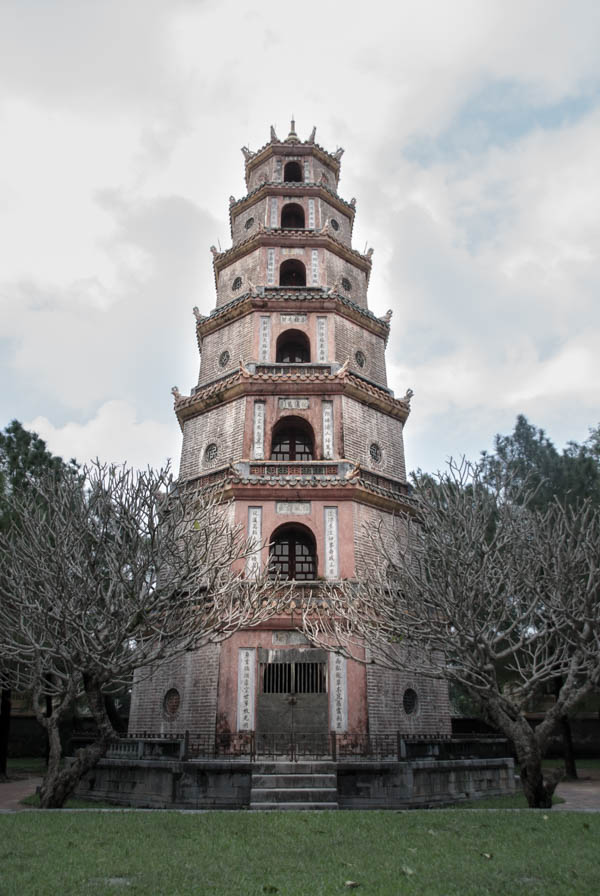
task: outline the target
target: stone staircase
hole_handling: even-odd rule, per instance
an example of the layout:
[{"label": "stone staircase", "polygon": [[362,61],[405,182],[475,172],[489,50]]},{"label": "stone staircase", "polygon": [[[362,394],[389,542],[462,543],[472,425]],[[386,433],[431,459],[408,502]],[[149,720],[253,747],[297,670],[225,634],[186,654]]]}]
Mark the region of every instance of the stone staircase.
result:
[{"label": "stone staircase", "polygon": [[302,810],[327,809],[338,809],[336,763],[316,760],[295,762],[285,761],[257,762],[253,770],[251,788],[250,809]]}]

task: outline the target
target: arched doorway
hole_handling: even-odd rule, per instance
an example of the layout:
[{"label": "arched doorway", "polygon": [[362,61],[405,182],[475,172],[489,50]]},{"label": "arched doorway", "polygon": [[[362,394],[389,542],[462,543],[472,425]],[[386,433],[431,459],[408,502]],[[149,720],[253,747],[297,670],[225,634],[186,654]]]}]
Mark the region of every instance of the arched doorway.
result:
[{"label": "arched doorway", "polygon": [[272,433],[270,459],[276,461],[312,461],[314,457],[314,433],[309,423],[300,417],[292,416],[285,416],[274,426]]},{"label": "arched doorway", "polygon": [[276,363],[306,363],[310,362],[310,342],[306,334],[298,330],[286,330],[278,337],[276,345]]},{"label": "arched doorway", "polygon": [[290,259],[283,262],[280,267],[279,286],[306,286],[306,269],[304,264],[300,261],[296,259]]},{"label": "arched doorway", "polygon": [[284,229],[305,229],[305,215],[303,207],[296,203],[289,203],[283,207],[281,215],[281,227]]}]

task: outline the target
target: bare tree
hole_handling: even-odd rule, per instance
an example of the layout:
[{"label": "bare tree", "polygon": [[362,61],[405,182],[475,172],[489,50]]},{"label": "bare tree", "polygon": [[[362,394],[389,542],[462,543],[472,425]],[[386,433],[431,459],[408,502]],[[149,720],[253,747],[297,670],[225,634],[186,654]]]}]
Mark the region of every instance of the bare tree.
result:
[{"label": "bare tree", "polygon": [[[196,490],[174,486],[168,471],[142,471],[96,463],[77,474],[36,480],[26,494],[16,496],[15,526],[0,536],[0,653],[2,657],[1,684],[32,692],[36,717],[48,732],[50,747],[48,770],[41,789],[41,807],[60,807],[86,771],[94,766],[115,734],[105,704],[105,695],[131,682],[133,670],[147,670],[163,659],[227,638],[240,628],[256,625],[278,611],[286,599],[286,591],[268,577],[246,578],[243,560],[258,549],[230,524],[231,507]],[[60,722],[82,694],[86,699],[100,734],[91,746],[81,749],[68,767],[61,764]],[[47,697],[52,699],[51,716],[42,711]]]},{"label": "bare tree", "polygon": [[[374,535],[382,561],[379,570],[371,569],[368,581],[346,583],[331,589],[327,607],[304,612],[304,629],[312,640],[359,659],[364,645],[369,645],[371,661],[391,668],[411,670],[459,684],[480,707],[487,719],[514,741],[524,790],[529,806],[549,808],[561,773],[543,776],[541,763],[549,738],[558,721],[581,699],[600,686],[600,513],[587,503],[575,508],[553,502],[544,512],[529,509],[526,494],[517,503],[504,482],[491,483],[483,468],[462,463],[434,480],[425,476],[417,481],[415,513],[404,513],[394,534],[381,530]],[[540,724],[533,730],[525,713],[548,683],[558,679],[563,683]]]}]

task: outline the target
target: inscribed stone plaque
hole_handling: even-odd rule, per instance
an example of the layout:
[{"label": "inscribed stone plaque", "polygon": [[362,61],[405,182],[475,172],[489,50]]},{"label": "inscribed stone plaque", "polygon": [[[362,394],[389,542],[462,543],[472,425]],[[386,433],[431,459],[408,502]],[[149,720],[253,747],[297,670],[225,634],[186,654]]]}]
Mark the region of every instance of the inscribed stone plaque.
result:
[{"label": "inscribed stone plaque", "polygon": [[278,403],[280,409],[309,409],[309,398],[279,398]]},{"label": "inscribed stone plaque", "polygon": [[288,502],[282,501],[276,503],[276,513],[281,514],[291,514],[296,515],[311,514],[311,502]]},{"label": "inscribed stone plaque", "polygon": [[323,433],[323,457],[326,459],[333,459],[333,401],[322,401]]},{"label": "inscribed stone plaque", "polygon": [[255,648],[240,648],[238,652],[238,699],[237,718],[239,731],[254,729],[255,680],[256,663],[255,656]]},{"label": "inscribed stone plaque", "polygon": [[308,228],[314,230],[315,226],[315,203],[314,199],[308,199]]},{"label": "inscribed stone plaque", "polygon": [[332,729],[337,733],[344,733],[348,728],[347,672],[347,660],[343,657],[334,654],[330,654],[330,703],[331,723]]},{"label": "inscribed stone plaque", "polygon": [[280,313],[280,322],[283,324],[303,324],[307,323],[307,315],[301,313],[297,314],[285,313]]},{"label": "inscribed stone plaque", "polygon": [[317,249],[311,251],[311,285],[318,285],[319,277],[319,254]]},{"label": "inscribed stone plaque", "polygon": [[267,285],[274,285],[275,281],[275,249],[270,247],[267,251]]},{"label": "inscribed stone plaque", "polygon": [[304,182],[309,182],[310,180],[310,176],[309,161],[305,159],[304,164]]},{"label": "inscribed stone plaque", "polygon": [[265,404],[261,400],[254,403],[254,427],[253,450],[253,459],[264,459],[264,432],[265,410]]},{"label": "inscribed stone plaque", "polygon": [[338,577],[339,562],[338,559],[338,511],[337,507],[326,507],[324,510],[325,522],[325,577],[328,579],[334,579]]},{"label": "inscribed stone plaque", "polygon": [[298,631],[274,631],[272,638],[272,643],[275,645],[304,645],[310,643],[304,634]]},{"label": "inscribed stone plaque", "polygon": [[277,228],[278,224],[278,203],[276,198],[272,197],[270,200],[270,228]]},{"label": "inscribed stone plaque", "polygon": [[261,561],[260,557],[262,534],[262,507],[248,507],[248,527],[247,536],[254,549],[246,558],[246,574],[248,578],[254,578],[259,574]]},{"label": "inscribed stone plaque", "polygon": [[282,159],[277,159],[276,161],[275,180],[280,183],[283,179]]},{"label": "inscribed stone plaque", "polygon": [[270,346],[271,324],[270,316],[261,316],[260,320],[259,343],[259,361],[269,361],[270,351]]},{"label": "inscribed stone plaque", "polygon": [[328,355],[327,338],[327,317],[317,317],[317,361],[320,363],[326,363]]}]

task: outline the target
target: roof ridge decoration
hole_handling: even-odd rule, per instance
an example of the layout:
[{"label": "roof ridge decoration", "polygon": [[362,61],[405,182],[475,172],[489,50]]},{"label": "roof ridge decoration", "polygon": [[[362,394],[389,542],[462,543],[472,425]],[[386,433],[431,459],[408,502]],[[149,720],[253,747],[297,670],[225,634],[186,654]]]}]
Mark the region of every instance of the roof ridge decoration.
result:
[{"label": "roof ridge decoration", "polygon": [[341,197],[339,194],[328,185],[320,182],[306,182],[264,181],[243,196],[237,199],[231,195],[229,199],[230,207],[230,213],[238,205],[254,197],[257,193],[266,188],[275,188],[289,190],[304,190],[308,187],[319,188],[324,190],[340,203],[353,210],[356,210],[356,198],[352,197],[349,202]]},{"label": "roof ridge decoration", "polygon": [[244,156],[246,167],[254,159],[259,156],[269,147],[273,145],[278,145],[283,146],[287,144],[295,144],[309,146],[313,146],[319,151],[326,155],[339,167],[341,159],[344,152],[344,147],[337,147],[333,153],[316,143],[316,126],[314,126],[308,138],[304,141],[299,139],[295,129],[295,121],[292,117],[290,132],[288,136],[285,140],[280,140],[273,125],[270,126],[270,138],[268,142],[255,151],[250,150],[248,146],[243,146],[241,150]]}]

